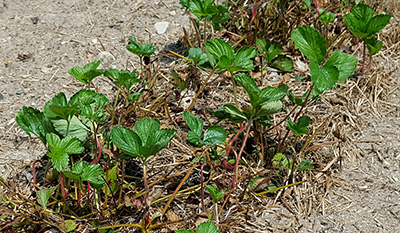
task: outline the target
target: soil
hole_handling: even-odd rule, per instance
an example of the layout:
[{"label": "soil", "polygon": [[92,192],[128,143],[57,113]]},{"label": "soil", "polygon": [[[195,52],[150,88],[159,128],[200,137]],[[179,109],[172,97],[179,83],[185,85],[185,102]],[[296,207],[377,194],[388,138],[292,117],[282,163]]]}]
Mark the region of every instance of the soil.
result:
[{"label": "soil", "polygon": [[[179,0],[169,1],[154,0],[116,1],[109,0],[89,1],[70,0],[60,1],[38,1],[26,0],[20,1],[0,0],[0,163],[0,176],[7,177],[13,171],[19,169],[44,155],[44,147],[36,140],[30,140],[16,124],[14,119],[18,111],[24,106],[31,106],[42,110],[45,103],[62,90],[69,97],[84,86],[66,72],[74,66],[82,66],[96,59],[102,60],[101,68],[139,68],[138,59],[125,49],[129,36],[134,36],[142,43],[151,43],[158,49],[156,53],[160,54],[166,45],[174,45],[183,35],[183,28],[189,29],[189,19],[181,12]],[[387,79],[390,90],[384,98],[378,95],[377,99],[361,98],[360,111],[351,111],[353,120],[357,126],[346,129],[348,142],[341,143],[342,147],[330,147],[324,151],[330,155],[332,163],[327,173],[322,175],[327,183],[323,185],[326,189],[323,194],[315,194],[315,198],[299,196],[297,201],[289,203],[274,202],[262,211],[255,212],[247,225],[237,229],[238,232],[400,232],[400,133],[400,94],[399,46],[393,45],[375,56],[371,77],[381,77],[375,73],[391,74],[375,81],[376,86]],[[104,78],[95,79],[95,86],[101,86],[104,93],[112,92],[110,81]],[[158,34],[154,26],[158,22],[169,22],[166,33]],[[310,183],[294,192],[301,192],[317,184]],[[175,61],[167,61],[166,68]],[[397,18],[394,24],[400,26]],[[383,91],[378,88],[373,90],[378,92]]]}]

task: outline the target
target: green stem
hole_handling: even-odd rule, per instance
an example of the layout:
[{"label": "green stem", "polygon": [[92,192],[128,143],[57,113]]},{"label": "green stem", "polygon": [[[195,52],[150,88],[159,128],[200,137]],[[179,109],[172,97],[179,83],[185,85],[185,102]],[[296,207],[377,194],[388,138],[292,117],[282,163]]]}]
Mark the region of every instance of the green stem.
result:
[{"label": "green stem", "polygon": [[66,134],[65,136],[68,136],[69,132],[70,125],[71,117],[68,117],[67,121],[67,125]]}]

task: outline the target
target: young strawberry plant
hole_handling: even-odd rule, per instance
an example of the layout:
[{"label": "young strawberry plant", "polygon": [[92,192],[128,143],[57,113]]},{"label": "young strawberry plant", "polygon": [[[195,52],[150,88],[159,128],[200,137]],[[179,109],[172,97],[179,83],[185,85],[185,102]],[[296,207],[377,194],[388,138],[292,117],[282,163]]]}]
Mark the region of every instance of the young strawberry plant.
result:
[{"label": "young strawberry plant", "polygon": [[89,87],[91,82],[94,78],[99,76],[103,74],[103,71],[97,69],[100,64],[100,61],[95,61],[93,62],[88,64],[82,67],[77,66],[72,68],[67,72],[78,80],[85,84]]},{"label": "young strawberry plant", "polygon": [[[203,27],[203,42],[207,41],[207,25],[210,21],[214,30],[221,30],[221,24],[225,22],[229,19],[230,15],[228,7],[224,5],[214,5],[215,0],[180,0],[180,3],[182,6],[189,14],[195,28],[197,34],[198,42],[198,47],[202,47],[201,38],[199,30],[200,26],[200,21],[203,21],[204,26]],[[192,18],[194,17],[190,14],[194,14],[197,18]]]},{"label": "young strawberry plant", "polygon": [[177,230],[176,233],[219,233],[218,227],[213,222],[209,221],[202,223],[198,226],[196,231],[191,230],[187,229]]},{"label": "young strawberry plant", "polygon": [[223,198],[226,190],[226,188],[225,188],[221,190],[220,191],[216,184],[211,184],[213,185],[207,185],[206,187],[212,198],[214,205],[214,214],[217,225],[219,223],[219,219],[218,214],[219,214],[218,209],[218,204],[219,200]]},{"label": "young strawberry plant", "polygon": [[[143,170],[143,176],[144,180],[145,188],[147,192],[149,191],[147,180],[147,171],[146,162],[149,157],[155,154],[165,147],[174,136],[176,134],[176,130],[166,129],[160,129],[160,123],[157,119],[145,118],[136,122],[134,130],[129,129],[121,126],[117,126],[113,128],[111,132],[113,143],[122,151],[133,157],[137,157],[142,160]],[[146,196],[146,205],[150,206],[148,198],[150,193],[147,193]]]},{"label": "young strawberry plant", "polygon": [[285,55],[281,54],[283,50],[282,46],[276,43],[272,43],[269,41],[265,39],[257,39],[256,42],[258,49],[259,53],[263,55],[266,60],[269,67],[272,67],[280,70],[284,72],[290,72],[294,70],[293,60],[289,57]]},{"label": "young strawberry plant", "polygon": [[366,48],[367,46],[371,56],[379,52],[382,47],[382,41],[376,40],[374,37],[390,22],[391,16],[386,14],[382,14],[374,15],[373,9],[369,6],[363,3],[359,3],[354,7],[350,13],[343,16],[344,19],[348,28],[353,35],[363,40],[364,43],[363,52],[362,75],[364,75],[365,70]]},{"label": "young strawberry plant", "polygon": [[[218,145],[224,142],[227,138],[227,134],[224,128],[220,126],[214,125],[210,126],[205,132],[202,138],[204,125],[202,121],[191,113],[186,111],[183,114],[184,118],[188,125],[191,130],[189,131],[187,141],[199,147],[203,147],[202,156],[203,161],[201,167],[201,200],[203,209],[204,211],[204,178],[203,171],[206,160],[211,158],[204,156],[205,153],[208,157],[208,152],[206,146],[213,146]],[[198,159],[200,158],[195,158]]]}]

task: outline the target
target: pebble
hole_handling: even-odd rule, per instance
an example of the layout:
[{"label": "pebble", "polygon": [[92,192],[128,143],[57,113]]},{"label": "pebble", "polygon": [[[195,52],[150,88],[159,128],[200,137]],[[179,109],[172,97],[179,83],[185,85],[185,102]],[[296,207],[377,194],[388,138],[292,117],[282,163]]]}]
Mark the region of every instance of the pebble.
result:
[{"label": "pebble", "polygon": [[176,11],[171,11],[170,14],[171,16],[175,16],[176,15]]},{"label": "pebble", "polygon": [[109,68],[115,60],[115,57],[110,53],[106,51],[103,51],[98,54],[98,59],[101,61],[101,65],[105,68]]},{"label": "pebble", "polygon": [[3,100],[4,98],[4,97],[0,92],[0,100]]},{"label": "pebble", "polygon": [[17,90],[16,93],[18,95],[20,95],[24,92],[21,90]]},{"label": "pebble", "polygon": [[154,26],[157,32],[157,34],[164,34],[166,31],[169,25],[169,22],[156,22],[158,23],[154,24]]}]

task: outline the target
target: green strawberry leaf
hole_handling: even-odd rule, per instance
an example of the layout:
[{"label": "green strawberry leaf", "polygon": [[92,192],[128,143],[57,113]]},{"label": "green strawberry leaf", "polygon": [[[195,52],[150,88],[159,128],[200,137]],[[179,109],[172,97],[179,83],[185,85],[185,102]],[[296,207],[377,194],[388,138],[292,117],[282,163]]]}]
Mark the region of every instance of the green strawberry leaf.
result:
[{"label": "green strawberry leaf", "polygon": [[236,67],[240,70],[244,71],[245,70],[250,70],[254,68],[255,67],[252,59],[253,58],[257,56],[257,51],[252,47],[242,47],[236,52],[234,60],[234,67]]},{"label": "green strawberry leaf", "polygon": [[329,23],[333,22],[335,20],[336,16],[334,13],[329,12],[325,12],[317,19],[321,22],[326,25]]},{"label": "green strawberry leaf", "polygon": [[391,16],[389,15],[379,15],[373,16],[374,14],[373,9],[369,6],[363,3],[359,3],[354,7],[350,13],[343,16],[347,26],[352,34],[362,39],[369,39],[373,37],[389,23]]},{"label": "green strawberry leaf", "polygon": [[215,0],[180,0],[181,5],[200,19],[202,19],[208,16],[218,13],[218,9],[213,6],[213,4]]},{"label": "green strawberry leaf", "polygon": [[358,60],[357,58],[352,55],[345,53],[341,52],[337,49],[328,60],[325,64],[325,66],[332,66],[336,67],[339,72],[339,74],[338,81],[342,83],[346,83],[346,79],[354,72],[357,66]]},{"label": "green strawberry leaf", "polygon": [[128,44],[126,47],[127,50],[141,57],[145,56],[146,57],[150,56],[155,52],[156,48],[154,47],[149,43],[147,43],[143,45],[138,42],[135,37],[130,36],[129,39],[129,40],[131,44]]},{"label": "green strawberry leaf", "polygon": [[204,45],[208,59],[211,65],[211,66],[215,66],[222,56],[226,56],[226,57],[230,62],[231,60],[230,64],[232,65],[234,58],[234,51],[232,47],[226,42],[218,38],[214,39],[212,39],[207,41]]},{"label": "green strawberry leaf", "polygon": [[283,106],[281,101],[267,101],[260,104],[260,109],[257,113],[257,117],[259,117],[268,116],[280,111],[281,110]]},{"label": "green strawberry leaf", "polygon": [[73,115],[76,113],[77,109],[73,106],[69,106],[67,100],[65,93],[62,92],[58,94],[50,101],[49,101],[45,104],[44,111],[44,115],[49,118],[51,119],[55,119],[59,118],[67,120]]},{"label": "green strawberry leaf", "polygon": [[296,137],[306,134],[310,133],[309,132],[307,129],[309,125],[311,120],[310,117],[306,116],[303,116],[299,118],[297,123],[295,123],[292,121],[287,121],[287,122],[289,129],[293,132]]},{"label": "green strawberry leaf", "polygon": [[[193,132],[191,136],[192,137],[195,139],[200,139],[203,132],[203,122],[198,118],[191,113],[186,111],[183,114],[184,118],[192,132]],[[197,137],[194,137],[195,135]],[[196,142],[198,142],[197,140]]]},{"label": "green strawberry leaf", "polygon": [[304,160],[295,168],[298,170],[303,170],[314,169],[314,165],[311,163],[314,162],[310,159],[306,160]]},{"label": "green strawberry leaf", "polygon": [[131,156],[135,157],[139,157],[140,155],[140,147],[142,144],[140,137],[133,131],[127,128],[121,126],[117,126],[112,129],[111,134],[113,143],[122,151]]},{"label": "green strawberry leaf", "polygon": [[212,24],[214,30],[221,30],[221,24],[229,20],[230,17],[229,8],[224,5],[216,5],[214,6],[216,11],[214,14],[207,17],[208,21],[210,21]]},{"label": "green strawberry leaf", "polygon": [[224,108],[224,112],[229,116],[229,120],[234,123],[241,123],[248,120],[245,114],[241,111],[233,104],[225,104],[223,110]]},{"label": "green strawberry leaf", "polygon": [[260,90],[259,94],[259,98],[262,100],[259,104],[266,101],[275,101],[282,100],[286,95],[287,91],[286,91],[279,87],[267,87]]},{"label": "green strawberry leaf", "polygon": [[376,40],[373,38],[369,39],[365,39],[365,44],[366,42],[369,52],[369,53],[371,56],[376,54],[377,53],[381,50],[383,46],[383,42],[379,40]]},{"label": "green strawberry leaf", "polygon": [[389,15],[379,14],[381,15],[375,15],[369,22],[366,30],[369,35],[368,38],[370,38],[374,36],[386,26],[389,22],[391,18],[391,16]]},{"label": "green strawberry leaf", "polygon": [[151,136],[147,142],[147,144],[142,146],[140,149],[141,153],[144,157],[145,159],[148,157],[157,153],[165,147],[175,135],[177,131],[176,130],[168,129],[161,129],[157,131],[156,131],[154,135],[151,135]]},{"label": "green strawberry leaf", "polygon": [[81,175],[81,179],[82,181],[86,181],[92,184],[96,189],[100,189],[105,185],[105,181],[104,180],[101,176],[105,177],[105,173],[104,172],[100,166],[96,164],[91,164],[86,167]]},{"label": "green strawberry leaf", "polygon": [[142,96],[143,96],[143,94],[139,92],[134,92],[136,93],[131,93],[133,94],[129,95],[127,99],[132,103],[133,103]]},{"label": "green strawberry leaf", "polygon": [[196,233],[219,233],[219,231],[216,225],[214,225],[216,224],[210,221],[206,221],[208,222],[201,223],[198,227],[196,231]]},{"label": "green strawberry leaf", "polygon": [[72,68],[67,72],[78,80],[85,84],[87,84],[93,80],[94,78],[103,74],[103,71],[97,69],[100,64],[100,61],[95,61],[86,65],[82,67],[77,66]]},{"label": "green strawberry leaf", "polygon": [[69,105],[75,107],[80,115],[84,116],[91,120],[96,122],[101,123],[105,121],[105,113],[102,109],[109,103],[109,101],[106,96],[100,93],[90,90],[86,89],[82,89],[71,97]]},{"label": "green strawberry leaf", "polygon": [[46,138],[49,148],[47,154],[51,159],[52,162],[55,169],[60,172],[64,171],[68,167],[69,159],[69,154],[78,154],[83,152],[84,148],[81,143],[76,137],[68,136],[61,140],[57,135],[53,133],[46,134]]},{"label": "green strawberry leaf", "polygon": [[310,8],[311,4],[311,0],[303,0],[303,1],[307,7],[308,8]]},{"label": "green strawberry leaf", "polygon": [[166,129],[160,129],[160,122],[157,120],[149,118],[145,118],[136,122],[135,129],[134,131],[124,127],[120,126],[114,127],[111,133],[114,144],[122,151],[134,157],[140,157],[145,160],[151,155],[154,155],[166,146],[169,142],[176,134],[176,130]]},{"label": "green strawberry leaf", "polygon": [[314,89],[317,94],[320,94],[327,90],[328,90],[334,85],[335,85],[338,80],[339,76],[339,72],[337,68],[334,66],[325,66],[321,68],[316,64],[311,62],[310,66],[311,74],[311,81],[314,83],[315,87]]},{"label": "green strawberry leaf", "polygon": [[137,78],[136,70],[134,70],[131,72],[125,70],[121,70],[119,71],[116,69],[110,69],[105,71],[104,76],[109,77],[110,77],[115,81],[113,81],[116,85],[123,86],[125,87],[128,92],[132,86],[137,83],[141,82],[141,79]]},{"label": "green strawberry leaf", "polygon": [[67,170],[63,171],[64,175],[68,178],[74,180],[80,180],[80,178],[84,171],[87,167],[88,165],[87,163],[83,161],[78,161],[80,162],[75,163],[72,168],[71,170]]},{"label": "green strawberry leaf", "polygon": [[225,141],[227,137],[227,134],[224,128],[220,126],[213,125],[208,128],[204,135],[203,142],[206,145],[217,145]]},{"label": "green strawberry leaf", "polygon": [[264,54],[265,57],[268,63],[271,63],[275,57],[283,52],[283,50],[282,46],[276,43],[272,43],[269,41],[265,39],[257,39],[256,42],[256,44],[260,53]]},{"label": "green strawberry leaf", "polygon": [[309,26],[301,26],[294,30],[292,34],[292,38],[295,44],[295,48],[298,49],[312,62],[319,64],[323,61],[326,55],[327,49],[326,41],[317,30]]},{"label": "green strawberry leaf", "polygon": [[75,116],[73,116],[70,120],[70,122],[68,132],[68,136],[67,133],[68,124],[67,120],[62,119],[54,120],[51,121],[53,126],[57,133],[63,137],[70,136],[76,137],[76,138],[82,142],[84,142],[86,139],[90,130]]},{"label": "green strawberry leaf", "polygon": [[31,107],[25,107],[25,106],[17,113],[16,120],[17,125],[21,127],[31,139],[32,137],[31,133],[36,136],[45,144],[46,144],[46,133],[43,125],[44,119],[44,114],[38,110]]},{"label": "green strawberry leaf", "polygon": [[201,48],[190,48],[188,54],[188,59],[193,61],[195,63],[199,63],[202,59],[202,55],[203,57],[204,53],[203,54]]},{"label": "green strawberry leaf", "polygon": [[160,122],[156,119],[147,118],[143,118],[136,122],[134,131],[140,138],[143,146],[151,145],[153,142],[152,138],[153,139],[156,132],[160,130]]},{"label": "green strawberry leaf", "polygon": [[42,189],[36,192],[36,194],[38,198],[37,202],[43,207],[46,208],[47,204],[48,204],[48,200],[49,200],[52,194],[56,188],[52,188],[48,189]]},{"label": "green strawberry leaf", "polygon": [[181,230],[177,230],[176,233],[194,233],[196,232],[188,229],[179,229]]},{"label": "green strawberry leaf", "polygon": [[259,100],[259,96],[258,95],[260,91],[259,90],[257,85],[252,77],[244,73],[239,73],[235,75],[234,76],[234,80],[240,85],[244,88],[248,95],[250,99],[251,105],[254,107]]},{"label": "green strawberry leaf", "polygon": [[290,57],[280,54],[282,55],[279,55],[275,58],[273,59],[271,64],[269,65],[272,67],[280,70],[284,72],[291,72],[294,70],[294,66],[293,61]]},{"label": "green strawberry leaf", "polygon": [[[213,185],[206,185],[206,188],[210,194],[212,198],[214,203],[217,203],[222,197],[223,199],[224,193],[225,195],[226,188],[219,190],[216,184],[211,184]],[[197,231],[199,230],[198,228]],[[207,232],[209,232],[208,230]]]}]

